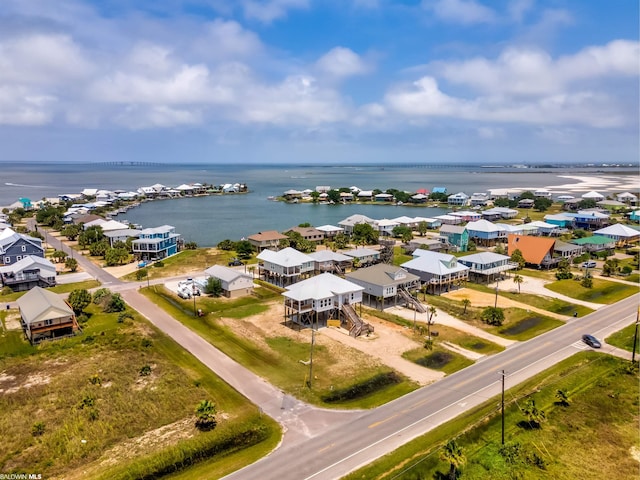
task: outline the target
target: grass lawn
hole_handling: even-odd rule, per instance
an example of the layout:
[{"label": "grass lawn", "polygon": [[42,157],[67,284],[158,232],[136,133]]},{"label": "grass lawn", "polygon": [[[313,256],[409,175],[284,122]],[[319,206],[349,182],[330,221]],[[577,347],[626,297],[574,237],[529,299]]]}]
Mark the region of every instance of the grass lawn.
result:
[{"label": "grass lawn", "polygon": [[627,281],[636,283],[640,283],[640,274],[632,274],[622,278]]},{"label": "grass lawn", "polygon": [[[544,296],[526,293],[515,293],[503,290],[499,290],[498,295],[503,297],[534,307],[569,317],[573,315],[574,311],[578,313],[578,318],[594,312],[590,308],[570,303],[560,299]],[[495,290],[484,285],[468,284],[467,288],[494,294]]]},{"label": "grass lawn", "polygon": [[[79,289],[92,289],[100,286],[100,282],[93,280],[85,281],[67,284],[57,285],[56,286],[47,288],[49,291],[60,294],[61,293],[68,293],[74,290]],[[6,295],[0,295],[0,302],[11,302],[16,300],[26,293],[27,291],[17,292]]]},{"label": "grass lawn", "polygon": [[[633,343],[636,326],[635,324],[632,324],[606,338],[605,340],[608,344],[624,349],[628,351],[633,351]],[[638,347],[638,340],[636,340],[636,355],[640,355],[640,350]],[[637,336],[640,337],[640,329]]]},{"label": "grass lawn", "polygon": [[488,326],[488,330],[492,333],[514,340],[523,341],[528,340],[545,332],[553,329],[564,324],[562,321],[541,315],[534,312],[530,312],[517,308],[504,308],[505,320],[502,326]]},{"label": "grass lawn", "polygon": [[[612,471],[616,479],[635,480],[638,474],[637,452],[640,446],[637,428],[639,395],[637,369],[634,374],[627,371],[629,362],[595,352],[584,352],[575,355],[520,385],[508,390],[506,395],[505,428],[506,448],[501,448],[501,423],[498,397],[410,442],[375,462],[347,476],[345,480],[378,479],[448,479],[449,464],[439,459],[443,444],[452,439],[461,447],[465,460],[457,478],[485,480],[518,478],[525,479],[591,479],[612,478]],[[546,414],[546,421],[538,428],[531,428],[521,410],[528,398],[532,398]],[[568,407],[557,403],[556,393],[560,388],[570,397]]]},{"label": "grass lawn", "polygon": [[598,278],[593,278],[593,288],[586,288],[581,285],[579,281],[572,279],[555,281],[544,286],[551,291],[584,301],[603,304],[611,304],[619,301],[638,292],[638,288],[634,286],[606,280]]},{"label": "grass lawn", "polygon": [[[267,311],[269,301],[278,296],[277,292],[258,289],[266,299],[257,299],[253,296],[232,300],[204,297],[197,300],[199,308],[208,313],[203,318],[195,318],[192,313],[193,309],[191,300],[182,301],[162,287],[141,290],[156,304],[229,356],[284,391],[307,402],[327,407],[340,408],[371,408],[403,395],[417,388],[414,383],[397,375],[397,381],[379,385],[378,389],[368,390],[368,394],[337,402],[330,402],[323,400],[330,392],[351,388],[358,385],[366,385],[378,376],[393,373],[391,369],[373,360],[368,355],[345,346],[336,351],[322,345],[318,336],[313,355],[313,388],[307,388],[309,366],[301,362],[308,362],[310,355],[310,332],[305,332],[309,338],[298,340],[282,336],[266,337],[260,332],[257,338],[251,338],[250,334],[255,331],[255,327],[242,319]],[[246,335],[240,335],[224,323],[234,319],[236,329],[245,331]],[[344,368],[336,367],[341,361]]]},{"label": "grass lawn", "polygon": [[[193,250],[184,250],[175,255],[162,260],[163,267],[156,263],[146,267],[150,280],[160,278],[165,278],[204,270],[216,264],[225,265],[236,255],[234,251],[225,251],[214,248],[201,248]],[[136,281],[136,271],[122,277],[123,280],[132,281]],[[247,265],[247,272],[251,266]],[[250,260],[249,263],[255,262],[255,260]]]},{"label": "grass lawn", "polygon": [[435,343],[432,350],[428,350],[424,348],[413,349],[403,353],[403,358],[430,369],[442,371],[446,374],[450,374],[472,365],[475,362],[457,353],[451,351]]},{"label": "grass lawn", "polygon": [[[254,461],[273,449],[280,437],[280,429],[273,421],[260,415],[258,409],[180,347],[134,313],[134,319],[118,323],[118,313],[104,314],[93,304],[86,309],[90,317],[81,335],[31,346],[19,332],[11,331],[0,337],[0,412],[0,430],[12,434],[0,436],[0,471],[37,472],[48,478],[54,476],[69,478],[142,478],[214,457],[219,471],[226,473]],[[194,408],[204,398],[216,403],[218,426],[210,432],[201,432],[194,428]],[[237,452],[234,462],[227,464],[225,453]]]}]

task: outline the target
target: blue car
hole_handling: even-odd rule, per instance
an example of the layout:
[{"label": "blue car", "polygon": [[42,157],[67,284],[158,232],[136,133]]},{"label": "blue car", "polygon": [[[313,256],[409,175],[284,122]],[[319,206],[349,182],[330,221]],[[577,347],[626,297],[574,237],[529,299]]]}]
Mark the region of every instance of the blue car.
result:
[{"label": "blue car", "polygon": [[601,347],[601,343],[597,338],[592,335],[588,334],[586,334],[582,336],[582,341],[588,345],[593,348],[599,348]]}]

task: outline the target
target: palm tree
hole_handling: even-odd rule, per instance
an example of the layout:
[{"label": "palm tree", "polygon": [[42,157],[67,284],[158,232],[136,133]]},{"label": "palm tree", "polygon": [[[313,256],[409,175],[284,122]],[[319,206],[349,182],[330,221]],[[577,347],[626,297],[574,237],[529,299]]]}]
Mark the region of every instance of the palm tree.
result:
[{"label": "palm tree", "polygon": [[217,423],[215,417],[216,409],[216,405],[209,400],[202,400],[198,405],[195,410],[196,416],[197,418],[195,424],[196,428],[202,431],[207,431],[211,430],[215,427]]},{"label": "palm tree", "polygon": [[517,284],[518,286],[518,293],[520,293],[520,287],[524,280],[522,276],[517,274],[516,274],[513,279],[513,282]]},{"label": "palm tree", "polygon": [[428,338],[430,341],[431,339],[430,325],[434,323],[433,319],[436,315],[437,317],[437,312],[436,308],[432,305],[431,305],[428,310],[427,328],[427,332]]},{"label": "palm tree", "polygon": [[471,301],[467,298],[463,298],[462,300],[462,304],[464,308],[463,314],[466,314],[467,308],[471,305]]},{"label": "palm tree", "polygon": [[532,428],[540,428],[542,422],[546,420],[546,416],[544,411],[537,408],[535,404],[535,400],[529,399],[526,404],[522,411],[525,416],[526,416],[528,421]]},{"label": "palm tree", "polygon": [[457,476],[457,471],[466,461],[462,448],[457,444],[455,440],[449,440],[440,453],[440,459],[448,463],[450,467],[449,474],[449,479],[454,480]]},{"label": "palm tree", "polygon": [[562,406],[569,406],[570,402],[569,398],[567,394],[564,390],[558,389],[555,394],[556,402],[556,404],[558,404]]}]

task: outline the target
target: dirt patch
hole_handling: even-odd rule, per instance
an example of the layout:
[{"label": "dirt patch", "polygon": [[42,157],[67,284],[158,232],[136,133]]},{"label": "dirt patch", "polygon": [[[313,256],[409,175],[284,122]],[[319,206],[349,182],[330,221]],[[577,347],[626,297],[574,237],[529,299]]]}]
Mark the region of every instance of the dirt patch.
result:
[{"label": "dirt patch", "polygon": [[9,310],[5,318],[4,323],[6,331],[13,330],[21,330],[21,319],[20,314],[18,310]]},{"label": "dirt patch", "polygon": [[0,386],[4,386],[4,388],[0,388],[0,393],[9,394],[15,393],[21,389],[28,389],[35,386],[47,384],[51,382],[51,378],[49,375],[38,373],[27,376],[23,381],[16,381],[17,379],[15,376],[11,375],[0,376],[0,380],[5,379],[5,381],[0,381]]}]

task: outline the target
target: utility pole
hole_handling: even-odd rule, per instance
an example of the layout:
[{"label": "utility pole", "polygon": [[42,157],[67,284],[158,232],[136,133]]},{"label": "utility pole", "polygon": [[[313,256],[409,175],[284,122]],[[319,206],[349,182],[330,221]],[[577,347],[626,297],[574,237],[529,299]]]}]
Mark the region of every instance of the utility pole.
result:
[{"label": "utility pole", "polygon": [[504,445],[505,443],[505,405],[504,401],[505,391],[505,377],[506,375],[503,369],[500,374],[501,374],[502,391],[501,392],[501,444]]},{"label": "utility pole", "polygon": [[640,322],[640,308],[638,308],[637,312],[637,316],[635,326],[634,336],[633,343],[632,358],[632,362],[635,362],[636,349],[638,333],[638,330]]},{"label": "utility pole", "polygon": [[313,349],[315,341],[315,331],[312,325],[312,333],[310,351],[309,371],[308,386],[311,390],[312,385],[313,365]]},{"label": "utility pole", "polygon": [[497,308],[498,295],[498,291],[499,287],[498,288],[499,282],[499,278],[497,278],[496,281],[495,293],[495,297],[494,308]]}]

